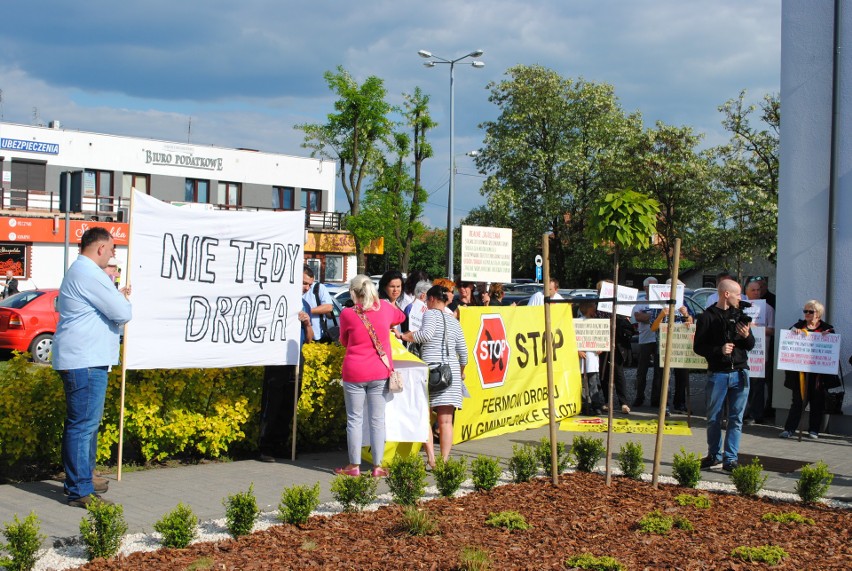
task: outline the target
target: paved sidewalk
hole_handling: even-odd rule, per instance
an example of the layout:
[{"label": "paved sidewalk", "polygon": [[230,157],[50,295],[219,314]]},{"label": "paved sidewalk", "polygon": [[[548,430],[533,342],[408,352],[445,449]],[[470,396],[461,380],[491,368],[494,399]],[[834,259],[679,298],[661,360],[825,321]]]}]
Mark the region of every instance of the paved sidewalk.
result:
[{"label": "paved sidewalk", "polygon": [[[334,476],[332,468],[346,464],[346,453],[342,451],[303,454],[294,462],[264,463],[252,460],[125,472],[120,483],[110,474],[110,490],[105,497],[123,505],[130,533],[153,531],[153,524],[180,502],[190,505],[202,521],[224,517],[223,498],[246,489],[252,483],[262,511],[276,510],[282,490],[289,485],[320,483],[322,502],[331,501],[330,482]],[[807,462],[825,461],[835,476],[828,495],[834,499],[852,502],[852,438],[822,435],[818,441],[783,440],[778,438],[779,428],[756,425],[745,428],[740,453]],[[85,514],[84,510],[67,506],[60,481],[38,482],[0,486],[0,523],[11,521],[13,513],[22,517],[34,510],[41,521],[42,532],[49,536],[48,543],[79,534],[79,523]],[[536,443],[548,434],[548,428],[543,428],[465,443],[454,447],[454,454],[474,457],[483,454],[507,460],[511,456],[513,444]],[[706,451],[704,421],[693,417],[693,436],[664,436],[660,475],[670,476],[672,456],[682,448],[704,455]],[[613,450],[616,454],[621,444],[629,439],[643,445],[647,473],[651,471],[654,454],[655,435],[615,434]],[[789,473],[768,472],[767,489],[792,493],[799,475],[797,471]],[[708,481],[730,482],[727,473],[704,471],[701,476]],[[631,418],[649,418],[653,416],[650,408],[632,413]],[[558,439],[569,444],[576,433],[559,432]]]}]

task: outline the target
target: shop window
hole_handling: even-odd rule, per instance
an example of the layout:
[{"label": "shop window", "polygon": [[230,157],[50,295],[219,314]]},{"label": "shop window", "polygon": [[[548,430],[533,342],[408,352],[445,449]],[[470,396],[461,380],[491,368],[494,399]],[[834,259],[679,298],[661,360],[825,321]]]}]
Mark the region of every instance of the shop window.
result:
[{"label": "shop window", "polygon": [[329,282],[341,282],[345,279],[344,274],[345,270],[344,261],[344,257],[340,255],[325,255],[325,266],[324,281]]},{"label": "shop window", "polygon": [[217,204],[232,207],[237,207],[241,206],[241,186],[239,183],[227,182],[219,182],[218,185],[217,200]]},{"label": "shop window", "polygon": [[83,181],[83,198],[96,198],[96,208],[97,212],[110,212],[114,211],[113,198],[113,173],[110,171],[103,171],[86,169],[84,172]]},{"label": "shop window", "polygon": [[276,210],[294,210],[294,199],[295,189],[291,187],[279,187],[277,186],[272,188],[272,208]]},{"label": "shop window", "polygon": [[133,173],[124,173],[122,181],[122,202],[126,202],[129,201],[131,194],[131,189],[134,188],[140,192],[151,195],[150,184],[150,175]]},{"label": "shop window", "polygon": [[185,181],[185,202],[209,203],[210,199],[209,186],[210,184],[208,180],[193,179],[187,178]]},{"label": "shop window", "polygon": [[46,191],[46,162],[30,161],[12,159],[11,164],[11,189],[21,190]]}]

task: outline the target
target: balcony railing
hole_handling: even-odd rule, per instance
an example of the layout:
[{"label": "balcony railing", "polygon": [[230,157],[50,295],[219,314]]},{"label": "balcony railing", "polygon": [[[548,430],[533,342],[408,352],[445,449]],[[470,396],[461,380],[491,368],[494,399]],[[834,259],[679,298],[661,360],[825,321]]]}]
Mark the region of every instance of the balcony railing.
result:
[{"label": "balcony railing", "polygon": [[[2,188],[0,195],[0,209],[38,213],[49,213],[54,214],[59,212],[59,193],[51,192]],[[88,219],[110,222],[128,222],[130,202],[129,198],[117,197],[101,197],[83,196],[82,201],[82,216]],[[321,231],[339,231],[344,229],[344,214],[333,212],[312,211],[305,213],[305,223],[308,230]],[[266,207],[222,205],[218,204],[191,203],[183,201],[176,201],[182,204],[193,205],[218,210],[267,211],[274,209]]]}]

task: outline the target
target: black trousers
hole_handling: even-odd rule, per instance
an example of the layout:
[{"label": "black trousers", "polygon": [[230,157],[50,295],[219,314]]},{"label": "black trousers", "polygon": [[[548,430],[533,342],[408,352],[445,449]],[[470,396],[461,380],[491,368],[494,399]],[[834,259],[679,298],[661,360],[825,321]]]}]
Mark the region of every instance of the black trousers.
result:
[{"label": "black trousers", "polygon": [[795,380],[796,386],[792,390],[792,404],[785,425],[785,430],[789,432],[795,432],[798,427],[804,407],[809,401],[810,409],[808,423],[808,432],[819,433],[821,428],[825,399],[825,391],[821,384],[817,387],[819,375],[813,374],[806,374],[806,396],[803,402],[798,381],[798,373],[795,373]]},{"label": "black trousers", "polygon": [[[288,442],[292,431],[292,423],[296,398],[295,390],[297,381],[295,364],[281,366],[264,366],[264,372],[261,407],[261,418],[259,448],[261,453],[272,455],[286,455]],[[301,378],[298,378],[298,394],[301,395]]]},{"label": "black trousers", "polygon": [[629,405],[626,393],[626,381],[623,368],[624,358],[621,347],[617,347],[615,351],[608,353],[600,353],[605,362],[601,383],[605,398],[607,403],[609,400],[609,380],[610,376],[609,369],[612,363],[614,356],[614,377],[615,395],[618,399],[613,399],[614,408],[623,405]]}]

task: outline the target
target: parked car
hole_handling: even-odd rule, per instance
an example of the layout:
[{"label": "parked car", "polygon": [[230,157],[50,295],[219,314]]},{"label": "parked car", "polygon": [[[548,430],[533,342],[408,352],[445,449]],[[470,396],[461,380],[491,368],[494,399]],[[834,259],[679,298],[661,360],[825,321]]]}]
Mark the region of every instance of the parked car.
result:
[{"label": "parked car", "polygon": [[59,289],[44,289],[24,291],[0,301],[0,349],[26,351],[30,352],[35,363],[49,364],[53,338],[59,318],[57,302]]},{"label": "parked car", "polygon": [[694,290],[691,295],[692,299],[703,308],[705,308],[707,304],[706,302],[710,295],[718,292],[716,288],[701,287]]}]

